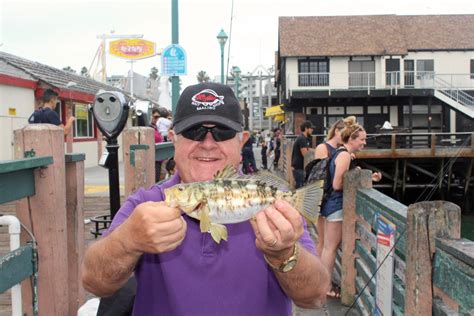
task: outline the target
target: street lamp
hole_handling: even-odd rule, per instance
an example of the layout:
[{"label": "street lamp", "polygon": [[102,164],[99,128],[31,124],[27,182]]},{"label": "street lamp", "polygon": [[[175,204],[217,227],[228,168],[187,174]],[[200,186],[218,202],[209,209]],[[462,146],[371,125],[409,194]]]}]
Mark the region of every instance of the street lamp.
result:
[{"label": "street lamp", "polygon": [[220,45],[221,51],[221,83],[224,84],[224,47],[228,38],[227,34],[225,33],[223,29],[221,29],[221,30],[217,36],[217,39]]},{"label": "street lamp", "polygon": [[241,71],[239,67],[237,66],[233,66],[232,69],[232,73],[234,77],[235,83],[235,94],[238,100],[239,100],[239,91],[240,77]]}]

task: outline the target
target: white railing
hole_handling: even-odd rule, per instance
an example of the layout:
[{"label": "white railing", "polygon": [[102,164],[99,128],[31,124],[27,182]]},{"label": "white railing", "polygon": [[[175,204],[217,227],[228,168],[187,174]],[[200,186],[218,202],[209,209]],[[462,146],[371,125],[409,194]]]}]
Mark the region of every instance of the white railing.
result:
[{"label": "white railing", "polygon": [[[395,72],[346,72],[342,73],[336,72],[326,73],[288,73],[286,79],[286,87],[287,97],[294,90],[344,90],[352,89],[355,90],[367,90],[369,94],[371,90],[378,89],[390,89],[395,91],[400,88],[431,89],[446,89],[445,84],[454,89],[465,90],[474,90],[474,81],[469,73],[463,74],[439,74],[427,71],[421,72],[406,71],[402,72],[397,71]],[[443,84],[439,84],[442,80]]]}]

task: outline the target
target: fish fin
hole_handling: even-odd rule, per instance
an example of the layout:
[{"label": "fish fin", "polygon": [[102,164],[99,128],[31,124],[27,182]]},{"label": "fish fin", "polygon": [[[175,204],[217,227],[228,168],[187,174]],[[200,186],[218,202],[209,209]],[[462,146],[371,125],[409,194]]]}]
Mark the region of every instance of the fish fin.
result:
[{"label": "fish fin", "polygon": [[200,231],[203,233],[207,233],[210,231],[211,225],[209,214],[209,207],[208,209],[207,205],[204,204],[201,206],[200,213]]},{"label": "fish fin", "polygon": [[319,216],[320,210],[320,205],[322,200],[323,194],[323,189],[324,181],[320,180],[312,183],[296,190],[295,195],[296,195],[295,208],[308,220],[314,223]]},{"label": "fish fin", "polygon": [[226,241],[227,241],[228,237],[227,227],[221,224],[211,223],[210,231],[211,235],[215,242],[219,244],[222,239]]},{"label": "fish fin", "polygon": [[238,177],[238,173],[234,166],[230,165],[226,165],[222,170],[217,171],[215,175],[214,176],[214,180],[221,179],[225,179],[236,178]]},{"label": "fish fin", "polygon": [[262,170],[257,174],[252,177],[252,178],[256,180],[264,183],[270,186],[272,186],[276,188],[281,191],[289,191],[290,189],[289,183],[284,179],[278,176],[277,175],[266,170]]}]

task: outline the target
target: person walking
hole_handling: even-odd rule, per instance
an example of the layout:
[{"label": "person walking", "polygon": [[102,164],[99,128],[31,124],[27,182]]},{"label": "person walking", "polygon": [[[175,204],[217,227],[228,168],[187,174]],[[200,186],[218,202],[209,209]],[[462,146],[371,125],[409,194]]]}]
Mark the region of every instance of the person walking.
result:
[{"label": "person walking", "polygon": [[[157,123],[160,117],[159,110],[155,107],[152,111],[152,115],[150,125],[154,130],[154,134],[155,144],[157,144],[163,142],[163,138],[157,127]],[[159,182],[161,177],[161,172],[162,162],[164,161],[155,161],[155,182]]]},{"label": "person walking", "polygon": [[295,188],[297,189],[303,186],[305,178],[304,175],[304,156],[308,151],[310,147],[310,136],[314,129],[311,121],[305,121],[300,125],[301,134],[297,137],[292,150],[292,158],[291,163],[293,175],[295,182]]}]

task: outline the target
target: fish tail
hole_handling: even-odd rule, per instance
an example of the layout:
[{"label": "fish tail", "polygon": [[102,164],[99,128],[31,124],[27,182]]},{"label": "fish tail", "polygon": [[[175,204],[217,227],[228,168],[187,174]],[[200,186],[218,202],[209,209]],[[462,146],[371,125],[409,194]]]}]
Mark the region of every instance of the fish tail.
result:
[{"label": "fish tail", "polygon": [[323,195],[323,187],[324,181],[320,180],[312,183],[309,185],[300,188],[296,190],[295,195],[296,195],[295,208],[308,220],[314,223],[319,216],[320,210],[320,206]]}]

